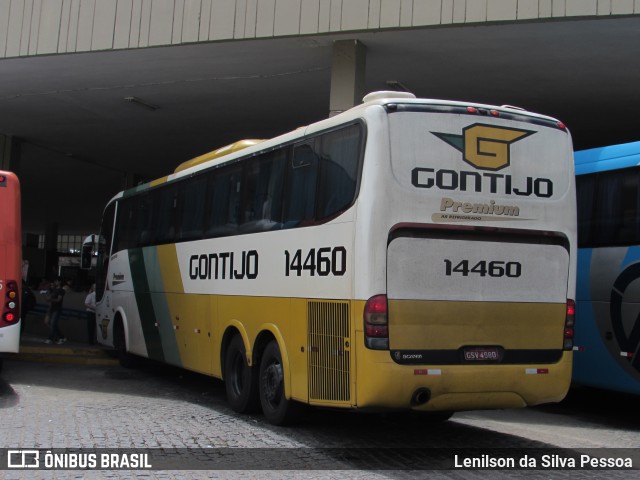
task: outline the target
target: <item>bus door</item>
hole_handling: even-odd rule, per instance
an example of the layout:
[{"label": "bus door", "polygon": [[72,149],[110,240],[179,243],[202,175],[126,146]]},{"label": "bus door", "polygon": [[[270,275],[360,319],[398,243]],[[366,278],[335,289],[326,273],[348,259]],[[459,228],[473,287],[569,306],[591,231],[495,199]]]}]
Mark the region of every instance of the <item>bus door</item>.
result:
[{"label": "bus door", "polygon": [[110,308],[112,304],[108,278],[109,266],[111,251],[111,246],[113,234],[116,202],[108,205],[104,213],[100,234],[97,239],[95,246],[97,250],[96,271],[96,304],[106,305],[108,308],[97,308],[96,313],[97,331],[98,341],[101,343],[107,343],[111,341],[108,335],[112,312]]}]

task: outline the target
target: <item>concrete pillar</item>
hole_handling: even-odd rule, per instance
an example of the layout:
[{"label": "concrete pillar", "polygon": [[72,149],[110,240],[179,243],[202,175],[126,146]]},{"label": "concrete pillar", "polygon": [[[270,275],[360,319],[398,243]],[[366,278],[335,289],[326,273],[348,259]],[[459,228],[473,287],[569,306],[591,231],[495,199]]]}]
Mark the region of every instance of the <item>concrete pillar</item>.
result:
[{"label": "concrete pillar", "polygon": [[362,102],[365,91],[366,48],[364,44],[357,40],[342,40],[334,42],[332,59],[329,115],[332,116],[348,109]]},{"label": "concrete pillar", "polygon": [[0,169],[14,172],[20,177],[20,158],[21,154],[20,143],[16,138],[8,135],[0,134]]},{"label": "concrete pillar", "polygon": [[58,256],[59,256],[57,247],[58,245],[58,223],[54,221],[45,225],[45,240],[44,244],[45,258],[45,275],[47,279],[53,279],[59,275]]}]

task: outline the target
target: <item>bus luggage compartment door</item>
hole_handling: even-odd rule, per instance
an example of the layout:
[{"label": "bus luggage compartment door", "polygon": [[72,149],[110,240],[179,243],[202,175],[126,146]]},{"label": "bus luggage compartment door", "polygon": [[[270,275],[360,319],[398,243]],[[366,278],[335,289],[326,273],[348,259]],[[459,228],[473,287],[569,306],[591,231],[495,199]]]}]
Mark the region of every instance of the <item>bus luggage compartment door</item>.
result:
[{"label": "bus luggage compartment door", "polygon": [[496,237],[474,233],[447,237],[417,236],[413,233],[409,236],[397,236],[389,243],[387,280],[389,313],[389,339],[392,356],[397,363],[430,365],[488,363],[552,363],[558,361],[562,355],[569,261],[569,252],[560,239],[535,237]]}]

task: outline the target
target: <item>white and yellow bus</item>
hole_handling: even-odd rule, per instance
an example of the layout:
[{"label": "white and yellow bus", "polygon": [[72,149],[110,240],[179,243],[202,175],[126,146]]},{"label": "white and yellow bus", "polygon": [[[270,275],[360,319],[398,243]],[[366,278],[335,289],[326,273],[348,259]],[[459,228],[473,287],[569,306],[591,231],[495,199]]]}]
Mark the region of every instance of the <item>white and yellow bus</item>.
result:
[{"label": "white and yellow bus", "polygon": [[406,93],[376,92],[346,112],[268,141],[243,141],[181,164],[173,174],[116,195],[105,209],[98,245],[97,319],[100,341],[119,350],[124,361],[134,354],[224,379],[230,405],[239,413],[260,409],[274,425],[289,422],[300,404],[359,409],[402,409],[431,412],[518,407],[562,400],[571,379],[576,239],[575,192],[571,137],[564,125],[555,119],[517,109],[447,101],[418,99]]}]

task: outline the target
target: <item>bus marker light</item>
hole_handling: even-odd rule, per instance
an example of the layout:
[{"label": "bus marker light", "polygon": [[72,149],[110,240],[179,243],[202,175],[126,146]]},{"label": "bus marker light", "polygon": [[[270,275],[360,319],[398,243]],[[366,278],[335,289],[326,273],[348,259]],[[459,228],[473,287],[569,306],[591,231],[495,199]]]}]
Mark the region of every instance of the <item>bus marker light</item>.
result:
[{"label": "bus marker light", "polygon": [[575,326],[575,301],[571,299],[567,299],[566,304],[566,315],[564,324],[563,341],[563,350],[573,350],[574,324]]},{"label": "bus marker light", "polygon": [[414,371],[414,375],[442,375],[442,370],[440,369],[415,369]]},{"label": "bus marker light", "polygon": [[620,355],[623,357],[628,358],[632,358],[633,356],[633,352],[620,352]]},{"label": "bus marker light", "polygon": [[547,374],[549,373],[549,369],[545,368],[537,368],[539,369],[533,368],[529,368],[525,369],[525,374],[530,375],[543,374]]},{"label": "bus marker light", "polygon": [[576,351],[582,352],[586,350],[587,349],[583,346],[575,346],[574,345],[573,350]]},{"label": "bus marker light", "polygon": [[567,303],[567,315],[570,316],[574,316],[575,314],[575,304],[572,300],[568,300]]}]

